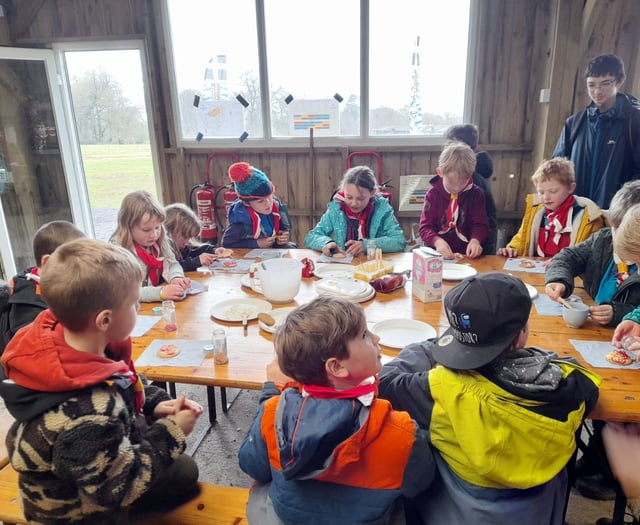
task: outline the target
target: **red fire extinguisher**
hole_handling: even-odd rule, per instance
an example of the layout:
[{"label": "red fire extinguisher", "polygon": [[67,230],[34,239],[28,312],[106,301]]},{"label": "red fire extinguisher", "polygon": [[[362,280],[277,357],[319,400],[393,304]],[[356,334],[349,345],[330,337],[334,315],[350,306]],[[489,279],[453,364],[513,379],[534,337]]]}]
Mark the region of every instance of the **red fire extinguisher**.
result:
[{"label": "red fire extinguisher", "polygon": [[195,191],[196,203],[195,209],[201,224],[200,237],[200,241],[216,244],[218,239],[218,225],[221,222],[217,216],[216,198],[220,190],[227,188],[228,185],[215,186],[211,184],[210,172],[211,162],[214,157],[221,156],[228,156],[232,157],[234,162],[239,162],[238,154],[227,152],[209,154],[207,158],[207,164],[205,182],[195,186],[190,190],[189,200],[191,207],[194,208],[193,196]]},{"label": "red fire extinguisher", "polygon": [[377,161],[377,176],[378,180],[379,194],[387,199],[391,204],[392,200],[392,194],[388,189],[393,187],[389,185],[390,179],[383,182],[382,179],[382,158],[377,152],[369,151],[363,151],[359,152],[352,152],[347,156],[346,165],[347,169],[351,168],[351,161],[353,157],[360,156],[369,156],[374,157]]}]

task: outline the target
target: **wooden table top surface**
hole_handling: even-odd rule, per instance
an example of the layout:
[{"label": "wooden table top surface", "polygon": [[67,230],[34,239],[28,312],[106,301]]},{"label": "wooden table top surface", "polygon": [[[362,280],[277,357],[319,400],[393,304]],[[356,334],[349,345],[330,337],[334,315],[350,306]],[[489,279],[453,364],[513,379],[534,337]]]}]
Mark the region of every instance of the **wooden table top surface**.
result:
[{"label": "wooden table top surface", "polygon": [[[176,304],[178,331],[166,332],[160,322],[144,335],[133,340],[135,358],[155,339],[184,339],[209,340],[213,329],[219,325],[227,329],[229,364],[215,366],[212,358],[206,358],[200,366],[190,367],[148,366],[138,368],[151,380],[225,387],[259,389],[266,378],[266,367],[274,357],[272,335],[259,328],[257,320],[249,321],[246,332],[240,323],[226,322],[210,317],[211,306],[222,301],[239,298],[265,298],[249,288],[242,286],[240,280],[242,274],[219,271],[209,274],[191,273],[190,278],[209,286],[209,291],[191,296]],[[534,306],[531,311],[529,345],[551,350],[563,356],[572,356],[588,368],[589,366],[569,342],[569,338],[596,341],[610,341],[614,330],[598,325],[589,319],[581,329],[568,328],[561,316],[539,316]],[[603,377],[598,405],[590,417],[616,421],[640,421],[640,393],[635,383],[640,381],[635,369],[596,368],[595,371]],[[391,319],[414,319],[428,323],[440,333],[448,326],[441,302],[423,303],[412,296],[411,281],[405,287],[388,294],[378,293],[371,300],[361,303],[369,324]],[[274,308],[302,305],[317,296],[315,285],[317,278],[303,279],[299,292],[292,302],[285,304],[273,304]],[[504,271],[505,258],[498,256],[485,256],[467,262],[479,272]],[[412,253],[407,253],[385,254],[384,259],[393,261],[395,272],[412,268]],[[514,275],[536,288],[539,294],[544,294],[544,274],[510,271]],[[316,260],[320,253],[310,250],[298,249],[289,251],[288,256],[299,259],[306,257]],[[154,303],[146,303],[141,306],[140,314],[150,314]],[[443,297],[457,282],[443,281]],[[575,293],[588,303],[594,303],[580,288]],[[383,353],[392,356],[400,350],[381,346]],[[234,257],[241,258],[249,250],[235,250]],[[364,262],[363,258],[355,258],[353,264]]]}]

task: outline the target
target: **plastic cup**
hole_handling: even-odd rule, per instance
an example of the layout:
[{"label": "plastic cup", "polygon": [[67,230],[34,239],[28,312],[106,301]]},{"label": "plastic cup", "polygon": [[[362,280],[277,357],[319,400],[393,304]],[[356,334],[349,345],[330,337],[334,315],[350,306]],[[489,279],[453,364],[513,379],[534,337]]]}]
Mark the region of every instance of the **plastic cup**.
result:
[{"label": "plastic cup", "polygon": [[212,339],[214,362],[216,365],[220,365],[228,363],[227,344],[227,335],[225,330],[221,328],[213,329],[212,335]]}]

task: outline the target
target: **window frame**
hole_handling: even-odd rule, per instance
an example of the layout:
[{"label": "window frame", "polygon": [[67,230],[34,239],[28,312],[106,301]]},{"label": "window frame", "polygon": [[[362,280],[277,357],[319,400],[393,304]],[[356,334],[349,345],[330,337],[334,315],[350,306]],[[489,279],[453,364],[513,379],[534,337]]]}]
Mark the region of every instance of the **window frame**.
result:
[{"label": "window frame", "polygon": [[[177,146],[193,149],[251,149],[258,148],[281,149],[300,149],[309,147],[311,137],[273,137],[271,126],[271,112],[269,96],[269,83],[266,50],[265,0],[255,0],[257,37],[258,41],[258,59],[263,137],[242,142],[237,138],[204,138],[200,141],[182,137],[181,123],[177,82],[175,75],[173,48],[170,27],[168,0],[162,1],[163,29],[167,52],[167,60],[171,98],[174,120],[174,130]],[[329,147],[374,148],[394,146],[402,147],[437,146],[444,144],[444,136],[420,135],[393,135],[375,136],[369,135],[369,36],[370,0],[360,0],[360,124],[361,134],[356,136],[313,137],[314,147]],[[475,1],[470,0],[467,48],[467,57],[463,109],[463,123],[470,122],[475,100],[474,90],[470,89],[471,80],[475,77],[478,50],[477,41],[478,8]]]}]

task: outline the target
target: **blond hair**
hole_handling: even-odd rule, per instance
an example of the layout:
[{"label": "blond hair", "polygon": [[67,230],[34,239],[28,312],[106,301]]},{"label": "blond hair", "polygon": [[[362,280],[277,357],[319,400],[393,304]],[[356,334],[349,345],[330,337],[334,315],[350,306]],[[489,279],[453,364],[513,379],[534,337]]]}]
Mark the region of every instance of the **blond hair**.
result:
[{"label": "blond hair", "polygon": [[183,203],[175,203],[165,207],[166,219],[164,223],[166,229],[169,236],[173,238],[176,234],[186,239],[192,239],[198,235],[201,227],[200,221],[194,211]]},{"label": "blond hair", "polygon": [[575,183],[574,166],[572,161],[562,158],[553,158],[555,159],[544,160],[539,166],[531,177],[531,179],[534,185],[541,182],[556,181],[568,187]]},{"label": "blond hair", "polygon": [[[135,247],[132,233],[132,229],[146,219],[157,218],[160,222],[164,223],[166,216],[164,209],[160,203],[148,192],[144,190],[139,190],[127,194],[123,199],[118,215],[118,225],[116,230],[113,234],[110,239],[119,241],[120,245],[132,251],[135,251]],[[160,255],[167,257],[171,252],[171,248],[168,241],[164,225],[162,225],[161,232],[157,242],[160,249]]]},{"label": "blond hair", "polygon": [[99,311],[118,308],[131,292],[132,286],[140,286],[145,274],[133,254],[125,249],[102,241],[91,239],[78,239],[66,243],[57,248],[48,260],[42,271],[40,284],[42,297],[54,315],[64,326],[73,331],[83,331]]},{"label": "blond hair", "polygon": [[69,241],[85,237],[85,233],[75,227],[71,222],[63,220],[58,220],[43,224],[35,233],[33,241],[33,251],[37,267],[40,266],[43,256],[52,254],[61,244]]},{"label": "blond hair", "polygon": [[613,247],[615,253],[623,260],[628,261],[632,261],[636,264],[640,265],[640,204],[637,204],[628,209],[620,225],[615,231]]},{"label": "blond hair", "polygon": [[361,307],[345,299],[332,297],[321,296],[297,308],[289,314],[277,332],[274,344],[280,368],[288,376],[303,384],[330,386],[325,369],[325,362],[332,357],[343,359],[348,358],[347,343],[362,334],[366,327],[366,320]]},{"label": "blond hair", "polygon": [[447,143],[439,157],[438,166],[442,171],[444,175],[452,173],[456,173],[459,178],[471,178],[475,170],[476,164],[476,156],[471,147],[464,143],[455,141]]}]

